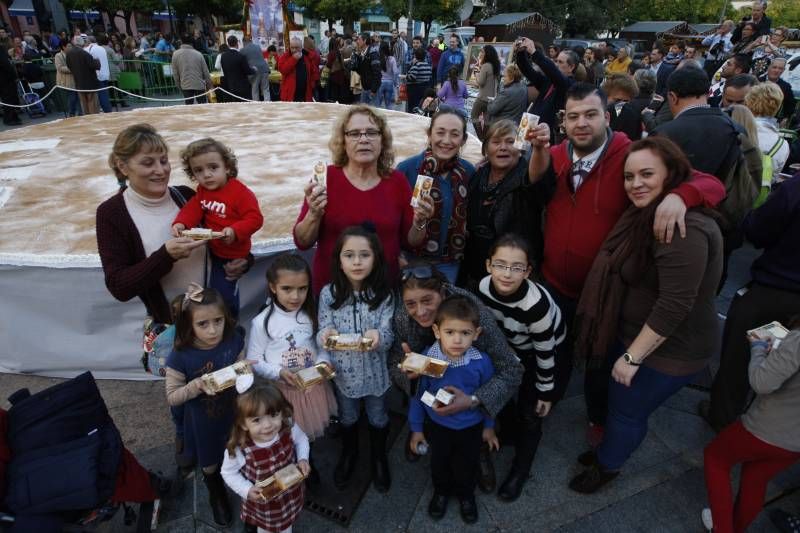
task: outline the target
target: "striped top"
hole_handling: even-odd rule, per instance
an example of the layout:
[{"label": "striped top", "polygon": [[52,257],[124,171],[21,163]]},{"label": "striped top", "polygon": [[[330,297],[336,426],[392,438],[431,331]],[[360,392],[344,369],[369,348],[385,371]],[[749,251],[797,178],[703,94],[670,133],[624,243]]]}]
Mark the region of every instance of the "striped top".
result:
[{"label": "striped top", "polygon": [[566,334],[566,326],[562,318],[561,310],[544,287],[527,279],[514,294],[507,296],[499,295],[491,283],[491,276],[486,276],[479,284],[479,295],[482,301],[494,315],[499,327],[506,337],[509,344],[521,359],[528,357],[536,357],[536,387],[541,399],[547,401],[550,394],[554,391],[555,361],[555,348],[564,341]]},{"label": "striped top", "polygon": [[426,61],[418,61],[409,68],[407,75],[407,82],[411,84],[430,84],[432,76],[432,69],[430,64]]}]

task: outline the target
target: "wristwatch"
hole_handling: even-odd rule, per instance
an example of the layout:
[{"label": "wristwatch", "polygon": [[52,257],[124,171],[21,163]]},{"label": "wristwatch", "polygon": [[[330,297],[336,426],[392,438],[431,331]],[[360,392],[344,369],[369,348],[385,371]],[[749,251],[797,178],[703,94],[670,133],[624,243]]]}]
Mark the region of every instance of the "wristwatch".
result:
[{"label": "wristwatch", "polygon": [[636,361],[630,353],[626,352],[625,352],[622,357],[626,363],[632,366],[639,366],[641,365],[641,361]]},{"label": "wristwatch", "polygon": [[480,404],[480,399],[474,394],[470,396],[470,401],[471,403],[470,408],[473,409],[477,408]]}]

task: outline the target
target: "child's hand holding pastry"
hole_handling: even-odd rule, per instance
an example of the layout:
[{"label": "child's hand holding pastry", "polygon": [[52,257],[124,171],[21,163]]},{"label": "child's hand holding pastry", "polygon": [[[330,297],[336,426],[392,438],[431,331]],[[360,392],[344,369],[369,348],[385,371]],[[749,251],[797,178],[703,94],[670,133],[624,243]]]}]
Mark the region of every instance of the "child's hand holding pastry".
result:
[{"label": "child's hand holding pastry", "polygon": [[172,235],[175,237],[181,237],[181,232],[185,230],[186,229],[185,225],[184,225],[180,223],[177,223],[172,226]]},{"label": "child's hand holding pastry", "polygon": [[260,488],[253,484],[249,490],[247,496],[247,500],[253,502],[259,502],[263,501],[263,497]]},{"label": "child's hand holding pastry", "polygon": [[232,227],[227,227],[222,230],[223,235],[222,239],[225,244],[231,244],[236,241],[236,237],[235,232]]},{"label": "child's hand holding pastry", "polygon": [[310,474],[311,470],[311,467],[309,461],[305,460],[302,460],[298,461],[297,465],[299,469],[302,473],[304,477],[306,477]]}]

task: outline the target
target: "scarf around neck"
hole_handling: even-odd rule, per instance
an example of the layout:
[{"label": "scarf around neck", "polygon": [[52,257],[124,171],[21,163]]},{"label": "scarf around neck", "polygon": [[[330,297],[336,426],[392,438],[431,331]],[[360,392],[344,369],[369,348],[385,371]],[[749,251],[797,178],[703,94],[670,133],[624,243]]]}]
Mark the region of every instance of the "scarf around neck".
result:
[{"label": "scarf around neck", "polygon": [[[431,189],[431,198],[434,203],[434,214],[427,226],[425,239],[416,251],[419,255],[435,258],[443,262],[459,261],[463,259],[466,239],[466,232],[468,181],[467,173],[458,156],[444,163],[440,164],[433,154],[432,150],[429,146],[424,153],[419,173],[434,178],[433,185]],[[444,175],[445,179],[449,180],[452,192],[453,206],[449,221],[442,221],[443,199],[439,179],[439,175]],[[447,242],[442,250],[440,243],[442,226],[447,223]]]},{"label": "scarf around neck", "polygon": [[638,262],[637,271],[642,272],[642,259],[638,244],[632,241],[632,228],[641,223],[640,210],[634,206],[630,206],[623,214],[604,242],[594,261],[587,277],[576,309],[575,322],[575,364],[595,368],[600,366],[617,336],[621,308],[626,292],[621,270],[627,259],[636,254]]}]

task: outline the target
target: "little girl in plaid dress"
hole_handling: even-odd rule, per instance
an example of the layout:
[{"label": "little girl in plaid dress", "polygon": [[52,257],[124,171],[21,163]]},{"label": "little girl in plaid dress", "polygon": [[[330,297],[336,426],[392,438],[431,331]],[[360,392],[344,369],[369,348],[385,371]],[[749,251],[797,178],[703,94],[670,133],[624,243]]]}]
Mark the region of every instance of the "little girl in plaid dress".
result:
[{"label": "little girl in plaid dress", "polygon": [[288,464],[296,463],[305,477],[310,473],[308,438],[298,426],[292,423],[293,408],[276,386],[257,377],[254,384],[238,397],[236,419],[224,458],[221,473],[227,485],[242,498],[241,517],[247,532],[289,533],[304,504],[304,484],[300,483],[279,496],[269,500],[263,499],[255,483],[265,479]]}]

